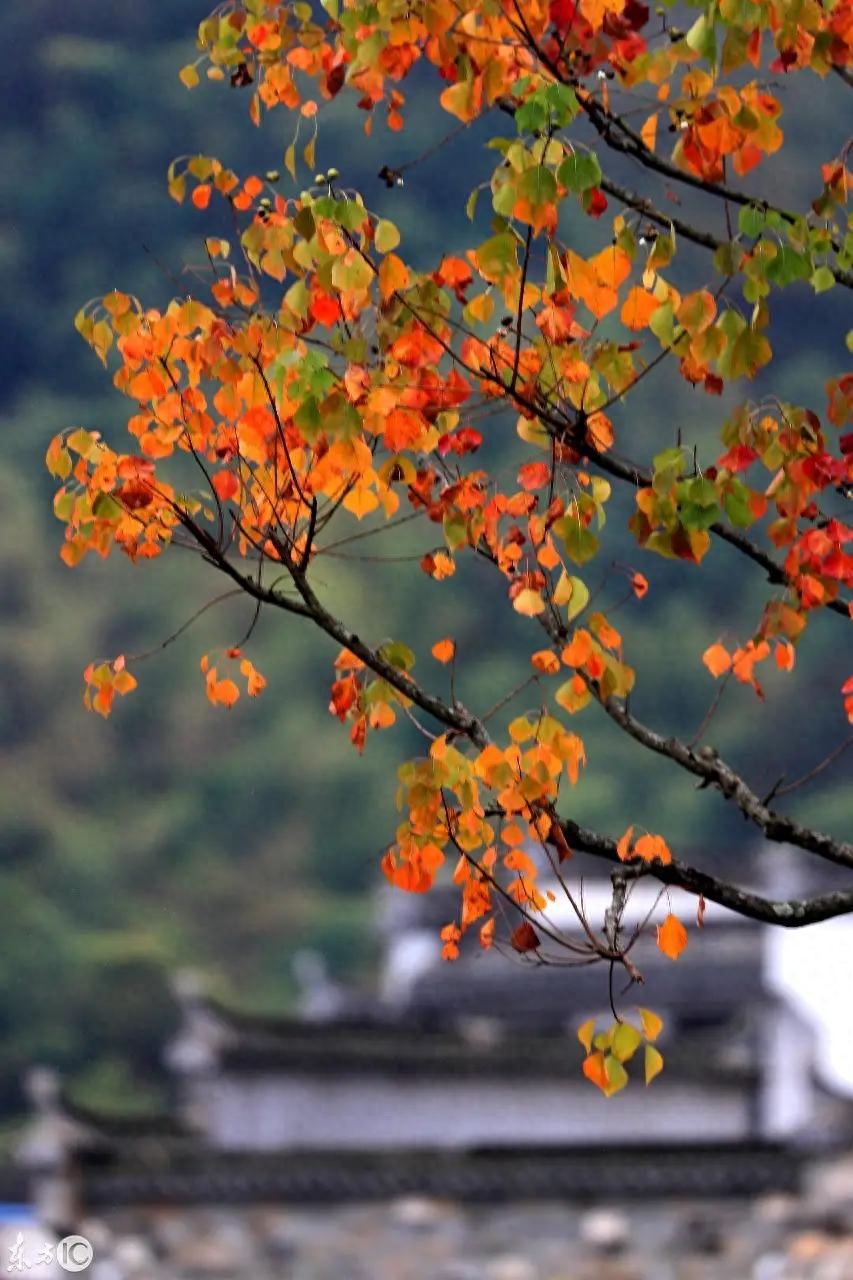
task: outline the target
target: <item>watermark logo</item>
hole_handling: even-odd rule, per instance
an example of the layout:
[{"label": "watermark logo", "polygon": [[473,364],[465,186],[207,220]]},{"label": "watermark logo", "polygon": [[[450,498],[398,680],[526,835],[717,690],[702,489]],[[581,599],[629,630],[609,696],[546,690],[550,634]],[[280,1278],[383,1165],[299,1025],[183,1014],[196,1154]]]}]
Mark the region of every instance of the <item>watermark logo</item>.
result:
[{"label": "watermark logo", "polygon": [[93,1259],[94,1252],[90,1241],[83,1236],[75,1235],[70,1235],[63,1238],[56,1247],[56,1259],[60,1266],[67,1272],[82,1272],[89,1267]]},{"label": "watermark logo", "polygon": [[89,1240],[79,1235],[69,1235],[60,1240],[56,1246],[46,1242],[32,1255],[28,1255],[23,1233],[18,1232],[15,1243],[8,1248],[9,1260],[6,1267],[7,1273],[24,1273],[42,1266],[49,1266],[56,1262],[65,1272],[78,1273],[85,1271],[91,1264],[94,1256],[94,1250]]}]

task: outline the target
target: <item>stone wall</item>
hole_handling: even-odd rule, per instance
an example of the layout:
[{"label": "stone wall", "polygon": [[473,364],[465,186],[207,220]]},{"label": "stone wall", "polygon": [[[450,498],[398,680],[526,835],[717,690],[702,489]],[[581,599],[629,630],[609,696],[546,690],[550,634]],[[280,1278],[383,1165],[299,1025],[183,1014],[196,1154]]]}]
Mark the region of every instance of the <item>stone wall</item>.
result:
[{"label": "stone wall", "polygon": [[223,1208],[109,1211],[79,1226],[95,1245],[96,1259],[87,1280],[534,1280],[849,1280],[853,1273],[853,1161],[816,1169],[803,1196],[769,1196],[753,1201],[612,1203],[583,1208],[569,1203],[511,1204],[475,1207],[422,1199],[408,1199],[367,1206],[328,1206],[306,1209],[264,1206],[242,1210]]}]

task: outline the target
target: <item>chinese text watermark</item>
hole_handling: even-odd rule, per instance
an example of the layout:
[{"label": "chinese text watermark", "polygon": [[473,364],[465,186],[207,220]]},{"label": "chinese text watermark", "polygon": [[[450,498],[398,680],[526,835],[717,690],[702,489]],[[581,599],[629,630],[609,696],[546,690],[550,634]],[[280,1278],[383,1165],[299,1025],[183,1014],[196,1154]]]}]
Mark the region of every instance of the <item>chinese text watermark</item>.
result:
[{"label": "chinese text watermark", "polygon": [[24,1272],[55,1263],[66,1272],[77,1273],[85,1271],[92,1264],[94,1253],[91,1243],[85,1237],[77,1235],[69,1235],[60,1240],[55,1246],[49,1243],[42,1244],[32,1255],[27,1252],[23,1233],[18,1232],[15,1242],[8,1248],[9,1260],[6,1267],[7,1273]]}]

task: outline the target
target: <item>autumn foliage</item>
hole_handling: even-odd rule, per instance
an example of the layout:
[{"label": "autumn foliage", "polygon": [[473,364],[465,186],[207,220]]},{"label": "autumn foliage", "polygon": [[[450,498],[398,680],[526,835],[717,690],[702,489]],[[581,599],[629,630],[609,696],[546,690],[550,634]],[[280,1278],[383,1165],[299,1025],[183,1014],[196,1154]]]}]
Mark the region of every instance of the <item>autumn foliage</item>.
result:
[{"label": "autumn foliage", "polygon": [[[776,294],[799,282],[819,295],[853,286],[847,153],[824,153],[819,129],[824,94],[853,84],[852,0],[716,0],[651,11],[637,0],[397,0],[293,2],[230,0],[200,25],[197,59],[179,73],[190,90],[204,77],[237,91],[258,126],[271,111],[293,123],[281,174],[236,173],[211,156],[180,157],[168,170],[170,196],[195,208],[209,274],[160,312],[118,291],[84,306],[76,324],[129,401],[128,439],[75,428],[56,437],[48,452],[67,565],[117,549],[137,563],[188,544],[263,608],[289,612],[334,641],[328,707],[361,753],[370,735],[415,717],[431,739],[426,751],[398,769],[402,820],[381,867],[401,890],[424,893],[442,876],[459,886],[459,914],[441,930],[445,958],[454,959],[469,930],[486,950],[499,944],[501,913],[513,912],[508,949],[545,962],[568,944],[547,922],[555,882],[567,887],[573,850],[591,852],[614,867],[614,908],[603,932],[585,921],[578,957],[636,977],[620,915],[635,879],[649,875],[717,902],[762,920],[801,924],[853,908],[853,898],[780,905],[691,868],[668,846],[666,832],[636,828],[629,813],[611,833],[589,831],[571,818],[571,790],[587,763],[581,713],[608,716],[623,731],[738,807],[763,835],[852,867],[853,847],[780,814],[713,750],[665,736],[633,715],[630,620],[649,592],[648,557],[664,556],[696,574],[719,542],[735,550],[743,573],[768,580],[772,590],[749,635],[721,635],[702,653],[684,654],[696,680],[745,683],[761,699],[765,663],[790,674],[816,614],[830,615],[849,646],[852,577],[853,375],[839,369],[818,406],[751,394],[751,381],[772,372],[771,313]],[[331,541],[406,518],[424,527],[422,555],[413,564],[427,591],[441,591],[466,556],[485,561],[529,636],[526,710],[500,734],[455,696],[457,666],[473,660],[450,636],[380,643],[359,637],[325,599],[315,571]],[[470,238],[421,271],[405,260],[400,229],[333,170],[312,180],[315,140],[326,102],[346,94],[369,134],[378,121],[399,132],[416,100],[441,139],[450,128],[488,117],[493,171],[467,200]],[[633,387],[658,369],[694,386],[704,460],[665,423],[651,457],[638,457],[625,408]],[[660,1071],[659,1019],[645,1008],[603,1030],[581,1027],[585,1075],[608,1095],[627,1083],[626,1064],[642,1046],[646,1082]],[[816,105],[811,204],[797,210],[775,200],[785,147],[784,101],[777,83],[803,76]],[[208,698],[223,709],[264,690],[247,642],[200,658]],[[109,655],[86,668],[86,705],[104,716],[137,685],[126,657]],[[605,525],[614,485],[632,492],[635,563],[613,567]],[[661,951],[676,962],[688,936],[664,897],[653,924]],[[205,212],[219,204],[233,216],[234,242],[204,233]],[[619,583],[620,628],[591,579],[599,567]],[[515,441],[512,470],[490,468],[490,436]],[[853,720],[853,673],[836,695],[840,722]],[[403,177],[385,165],[379,176],[390,193]]]}]

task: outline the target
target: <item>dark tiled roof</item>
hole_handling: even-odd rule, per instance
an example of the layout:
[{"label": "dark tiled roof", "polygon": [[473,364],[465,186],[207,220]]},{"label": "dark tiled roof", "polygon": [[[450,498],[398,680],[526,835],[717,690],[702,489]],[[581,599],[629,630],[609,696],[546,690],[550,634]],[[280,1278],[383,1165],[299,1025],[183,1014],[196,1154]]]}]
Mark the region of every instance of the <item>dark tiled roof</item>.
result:
[{"label": "dark tiled roof", "polygon": [[[536,967],[490,954],[432,968],[415,981],[405,999],[405,1016],[426,1021],[473,1015],[495,1017],[517,1027],[551,1029],[573,1024],[579,1016],[607,1006],[608,973],[604,964],[584,967]],[[664,1014],[715,1019],[752,1003],[765,1003],[769,998],[762,975],[762,939],[757,933],[737,928],[717,931],[711,947],[702,936],[695,939],[675,964],[651,946],[639,946],[631,955],[644,977],[644,985],[631,987],[620,1001],[627,1010],[638,1003],[646,1004]],[[616,990],[626,985],[621,975]]]},{"label": "dark tiled roof", "polygon": [[740,1196],[799,1188],[804,1156],[769,1144],[748,1143],[716,1146],[593,1148],[398,1152],[299,1152],[273,1156],[207,1155],[203,1153],[159,1169],[123,1164],[83,1172],[83,1191],[88,1208],[125,1205],[254,1204],[274,1202],[313,1203],[381,1201],[411,1194],[474,1202],[569,1200],[635,1198]]},{"label": "dark tiled roof", "polygon": [[[460,1077],[529,1079],[574,1077],[582,1052],[574,1036],[556,1028],[546,1035],[496,1027],[497,1036],[466,1036],[458,1030],[424,1028],[407,1019],[398,1023],[308,1023],[294,1019],[256,1018],[211,1005],[231,1034],[217,1055],[221,1068],[246,1071],[296,1071],[319,1075],[385,1074],[397,1077]],[[691,1034],[665,1051],[668,1080],[702,1080],[741,1085],[753,1082],[758,1076],[757,1065],[749,1059],[735,1063],[723,1052],[734,1031],[730,1026]]]}]

